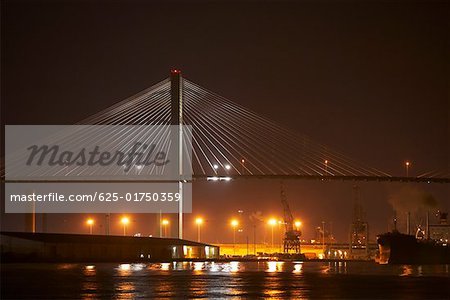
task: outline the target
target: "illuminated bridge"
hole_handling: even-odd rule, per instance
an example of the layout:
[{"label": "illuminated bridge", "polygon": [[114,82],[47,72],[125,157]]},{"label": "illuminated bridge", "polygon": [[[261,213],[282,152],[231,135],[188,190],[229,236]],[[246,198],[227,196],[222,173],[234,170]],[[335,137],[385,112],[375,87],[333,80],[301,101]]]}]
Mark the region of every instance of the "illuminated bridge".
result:
[{"label": "illuminated bridge", "polygon": [[[450,170],[432,170],[417,176],[397,177],[375,168],[368,166],[326,146],[311,140],[308,136],[299,134],[283,127],[267,118],[198,85],[182,77],[180,71],[172,70],[170,77],[78,123],[78,125],[191,125],[192,135],[181,128],[174,144],[170,138],[158,139],[168,147],[176,147],[179,154],[188,153],[182,161],[192,167],[193,180],[228,181],[232,179],[246,179],[251,178],[274,179],[345,180],[444,183],[450,183]],[[49,176],[62,174],[74,182],[93,169],[88,170],[69,164],[63,168],[49,169]],[[127,129],[125,133],[121,130],[107,135],[103,135],[101,139],[108,144],[117,145],[126,140],[124,137],[134,136],[134,129]],[[136,181],[149,182],[141,179],[152,169],[135,167],[132,174],[127,173],[127,181],[135,175]],[[179,201],[179,238],[183,237],[182,232],[183,222],[182,201]],[[181,192],[184,181],[179,177],[178,184]],[[113,172],[123,173],[123,165]],[[20,168],[9,168],[13,174]],[[70,139],[70,143],[77,144],[78,140]],[[14,180],[4,180],[4,171],[1,180],[8,182]],[[192,140],[192,151],[188,151],[190,145]],[[94,136],[92,143],[98,142]],[[41,176],[43,171],[39,169]],[[137,126],[127,126],[133,128]]]},{"label": "illuminated bridge", "polygon": [[268,119],[242,106],[182,77],[180,71],[172,70],[170,77],[78,123],[79,124],[114,125],[192,125],[192,154],[189,158],[193,169],[193,179],[198,180],[224,180],[244,178],[293,179],[385,181],[450,183],[450,170],[435,170],[416,176],[398,177],[356,161],[349,157],[326,146],[311,140],[308,136],[299,134],[283,127]]}]

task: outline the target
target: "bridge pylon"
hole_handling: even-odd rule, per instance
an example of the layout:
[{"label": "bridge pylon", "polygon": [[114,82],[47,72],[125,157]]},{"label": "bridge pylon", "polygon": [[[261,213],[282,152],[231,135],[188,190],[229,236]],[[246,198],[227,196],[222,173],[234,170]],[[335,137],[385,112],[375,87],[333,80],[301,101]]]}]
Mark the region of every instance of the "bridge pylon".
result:
[{"label": "bridge pylon", "polygon": [[183,165],[182,161],[183,153],[183,127],[182,129],[183,121],[183,79],[180,70],[176,69],[172,69],[170,76],[171,102],[171,125],[175,125],[178,131],[176,135],[177,138],[172,141],[175,147],[173,148],[178,149],[178,168],[180,177],[178,182],[179,192],[181,196],[179,201],[178,220],[178,236],[181,240],[183,237],[183,183],[181,180],[181,176],[183,175]]}]

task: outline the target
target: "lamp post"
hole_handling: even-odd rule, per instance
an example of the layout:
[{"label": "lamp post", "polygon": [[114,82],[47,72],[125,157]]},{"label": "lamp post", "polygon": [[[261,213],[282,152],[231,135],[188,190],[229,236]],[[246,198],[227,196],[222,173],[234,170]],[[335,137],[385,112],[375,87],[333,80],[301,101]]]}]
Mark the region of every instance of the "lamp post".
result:
[{"label": "lamp post", "polygon": [[297,221],[294,222],[295,227],[297,231],[299,231],[302,224],[302,222],[297,220]]},{"label": "lamp post", "polygon": [[165,219],[163,219],[161,224],[163,225],[164,229],[164,236],[166,239],[167,235],[167,227],[169,224],[170,223],[169,220]]},{"label": "lamp post", "polygon": [[233,254],[235,255],[236,253],[235,249],[236,241],[236,228],[239,224],[238,220],[234,219],[231,221],[231,225],[233,229]]},{"label": "lamp post", "polygon": [[126,236],[126,228],[129,223],[129,219],[128,217],[124,217],[121,220],[122,225],[123,223],[123,235]]},{"label": "lamp post", "polygon": [[325,221],[322,221],[322,247],[324,255],[325,255]]},{"label": "lamp post", "polygon": [[327,160],[324,161],[325,165],[325,172],[327,176],[328,174],[328,165],[329,161]]},{"label": "lamp post", "polygon": [[274,227],[276,226],[277,222],[277,220],[272,218],[268,222],[269,225],[271,225],[271,248],[275,247],[274,246]]},{"label": "lamp post", "polygon": [[405,162],[406,172],[406,177],[409,177],[409,168],[411,164],[409,161],[407,161]]},{"label": "lamp post", "polygon": [[94,220],[90,218],[86,221],[86,223],[89,227],[89,234],[91,234],[92,236],[93,232],[93,228]]},{"label": "lamp post", "polygon": [[203,219],[199,217],[198,219],[197,217],[195,221],[197,225],[197,241],[200,242],[201,240],[201,226],[203,223]]}]

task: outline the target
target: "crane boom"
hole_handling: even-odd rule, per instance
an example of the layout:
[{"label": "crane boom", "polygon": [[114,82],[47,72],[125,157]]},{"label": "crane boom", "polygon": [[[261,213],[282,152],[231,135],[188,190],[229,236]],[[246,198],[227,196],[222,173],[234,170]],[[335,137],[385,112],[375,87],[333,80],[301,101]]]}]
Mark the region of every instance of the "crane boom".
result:
[{"label": "crane boom", "polygon": [[287,197],[283,187],[283,185],[281,182],[281,191],[280,195],[281,201],[283,208],[284,220],[285,228],[286,232],[293,231],[293,218],[289,205],[287,201]]},{"label": "crane boom", "polygon": [[283,184],[281,181],[281,190],[280,195],[281,201],[283,208],[284,219],[285,229],[285,235],[283,241],[283,249],[284,253],[289,253],[292,249],[296,253],[300,253],[300,238],[301,232],[298,230],[294,230],[294,222],[291,210],[288,203],[286,194],[284,190]]}]

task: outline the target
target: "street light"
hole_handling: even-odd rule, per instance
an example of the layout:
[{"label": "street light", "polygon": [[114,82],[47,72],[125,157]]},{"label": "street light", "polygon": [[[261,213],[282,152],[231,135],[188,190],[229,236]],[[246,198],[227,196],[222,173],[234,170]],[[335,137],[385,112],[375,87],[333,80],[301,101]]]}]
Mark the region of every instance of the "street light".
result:
[{"label": "street light", "polygon": [[407,161],[405,162],[406,172],[406,177],[409,177],[409,168],[411,164],[409,161]]},{"label": "street light", "polygon": [[93,228],[94,220],[90,218],[86,221],[86,222],[89,227],[89,233],[92,234],[93,234]]},{"label": "street light", "polygon": [[126,227],[129,223],[130,222],[128,217],[124,217],[121,220],[122,225],[123,223],[123,235],[126,236]]},{"label": "street light", "polygon": [[296,226],[296,230],[299,231],[302,224],[302,222],[297,220],[297,221],[294,222],[295,228]]},{"label": "street light", "polygon": [[232,220],[231,221],[231,225],[233,229],[233,254],[237,253],[236,252],[235,250],[236,238],[236,228],[239,224],[238,220],[234,219]]},{"label": "street light", "polygon": [[197,217],[195,221],[197,225],[198,232],[197,233],[197,239],[199,243],[201,239],[201,233],[200,229],[202,224],[203,224],[203,219],[201,217]]},{"label": "street light", "polygon": [[270,224],[271,226],[271,245],[273,249],[274,246],[274,227],[276,226],[277,222],[277,220],[273,218],[268,221],[269,226]]},{"label": "street light", "polygon": [[324,255],[325,255],[325,221],[322,221],[322,247]]},{"label": "street light", "polygon": [[325,165],[325,170],[328,175],[328,165],[329,161],[327,160],[324,161]]},{"label": "street light", "polygon": [[165,219],[163,219],[161,223],[164,227],[164,237],[167,237],[167,227],[169,224],[169,220]]}]

